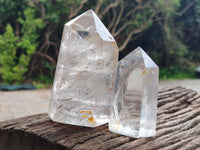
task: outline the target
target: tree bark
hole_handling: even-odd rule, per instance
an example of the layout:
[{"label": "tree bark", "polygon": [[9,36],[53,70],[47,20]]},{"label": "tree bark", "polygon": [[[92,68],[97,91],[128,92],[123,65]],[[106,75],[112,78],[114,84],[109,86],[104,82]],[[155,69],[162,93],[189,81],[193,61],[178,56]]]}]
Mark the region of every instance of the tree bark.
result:
[{"label": "tree bark", "polygon": [[7,121],[0,123],[0,149],[3,150],[51,150],[68,149],[81,150],[85,149],[89,150],[110,149],[118,150],[125,149],[143,149],[147,150],[164,149],[174,150],[175,149],[198,149],[200,146],[200,95],[194,91],[179,87],[163,89],[158,92],[158,101],[157,132],[155,137],[137,139],[124,136],[113,133],[108,130],[107,124],[96,128],[89,128],[58,123],[51,121],[46,113]]}]

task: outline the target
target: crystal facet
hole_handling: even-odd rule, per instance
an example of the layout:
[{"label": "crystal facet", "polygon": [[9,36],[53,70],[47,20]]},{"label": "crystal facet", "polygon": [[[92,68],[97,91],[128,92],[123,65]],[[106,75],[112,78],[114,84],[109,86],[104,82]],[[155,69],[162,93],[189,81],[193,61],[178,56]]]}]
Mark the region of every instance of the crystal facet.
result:
[{"label": "crystal facet", "polygon": [[108,116],[114,89],[117,68],[118,56],[118,48],[115,40],[97,16],[91,9],[65,24],[61,44],[52,91],[52,97],[50,102],[49,113],[50,118],[54,121],[69,124],[92,127],[98,126],[108,122]]},{"label": "crystal facet", "polygon": [[118,65],[116,81],[115,90],[115,96],[112,102],[110,117],[109,124],[109,130],[116,133],[137,138],[141,137],[145,137],[154,136],[156,131],[156,124],[157,102],[158,80],[159,69],[157,65],[153,61],[140,47],[139,47],[133,51],[120,61]]}]

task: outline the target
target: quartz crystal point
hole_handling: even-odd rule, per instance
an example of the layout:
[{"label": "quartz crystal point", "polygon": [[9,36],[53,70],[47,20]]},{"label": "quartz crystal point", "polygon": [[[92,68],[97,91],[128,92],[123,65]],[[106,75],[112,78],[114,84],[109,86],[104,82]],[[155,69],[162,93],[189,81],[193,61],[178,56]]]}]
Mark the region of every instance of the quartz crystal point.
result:
[{"label": "quartz crystal point", "polygon": [[118,65],[116,81],[115,90],[115,96],[112,102],[109,124],[109,130],[116,133],[136,138],[154,136],[156,132],[156,124],[157,102],[158,80],[159,69],[157,65],[153,61],[142,49],[143,48],[138,47],[128,55],[120,61]]},{"label": "quartz crystal point", "polygon": [[97,16],[91,9],[65,24],[63,33],[55,76],[49,110],[49,116],[54,121],[69,124],[91,127],[99,126],[108,122],[108,116],[112,98],[114,92],[114,88],[118,61],[118,48],[115,40]]}]

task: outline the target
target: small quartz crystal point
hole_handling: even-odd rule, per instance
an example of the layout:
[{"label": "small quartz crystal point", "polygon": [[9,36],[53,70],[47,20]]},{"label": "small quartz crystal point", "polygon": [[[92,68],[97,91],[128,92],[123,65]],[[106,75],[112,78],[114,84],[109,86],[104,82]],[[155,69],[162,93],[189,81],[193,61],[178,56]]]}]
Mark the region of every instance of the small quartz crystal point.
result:
[{"label": "small quartz crystal point", "polygon": [[54,121],[69,124],[91,127],[95,127],[107,123],[110,110],[111,101],[113,98],[114,88],[116,76],[118,60],[118,53],[119,51],[116,43],[113,37],[106,28],[94,12],[93,10],[89,10],[65,24],[58,59],[50,103],[49,110],[49,116]]},{"label": "small quartz crystal point", "polygon": [[159,72],[159,68],[147,54],[143,51],[141,47],[138,47],[124,58],[120,60],[118,65],[116,81],[115,90],[115,96],[112,102],[111,108],[111,112],[109,118],[109,130],[116,133],[128,136],[137,138],[142,137],[147,137],[154,136],[156,132],[156,124],[157,102],[158,80]]}]

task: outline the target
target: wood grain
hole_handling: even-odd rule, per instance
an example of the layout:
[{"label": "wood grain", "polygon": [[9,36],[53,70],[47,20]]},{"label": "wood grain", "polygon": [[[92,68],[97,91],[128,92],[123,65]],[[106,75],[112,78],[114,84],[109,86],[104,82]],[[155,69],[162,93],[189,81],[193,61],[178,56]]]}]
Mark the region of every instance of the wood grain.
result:
[{"label": "wood grain", "polygon": [[8,121],[2,122],[0,124],[0,150],[63,150],[67,149],[80,150],[96,150],[103,149],[101,150],[112,149],[117,150],[136,149],[147,150],[164,149],[168,150],[181,149],[200,149],[200,95],[194,91],[186,89],[182,87],[174,87],[160,90],[158,94],[158,106],[157,129],[156,137],[135,139],[113,133],[108,130],[107,124],[96,128],[89,128],[70,125],[66,125],[54,122],[50,120],[47,114],[41,114]]}]

